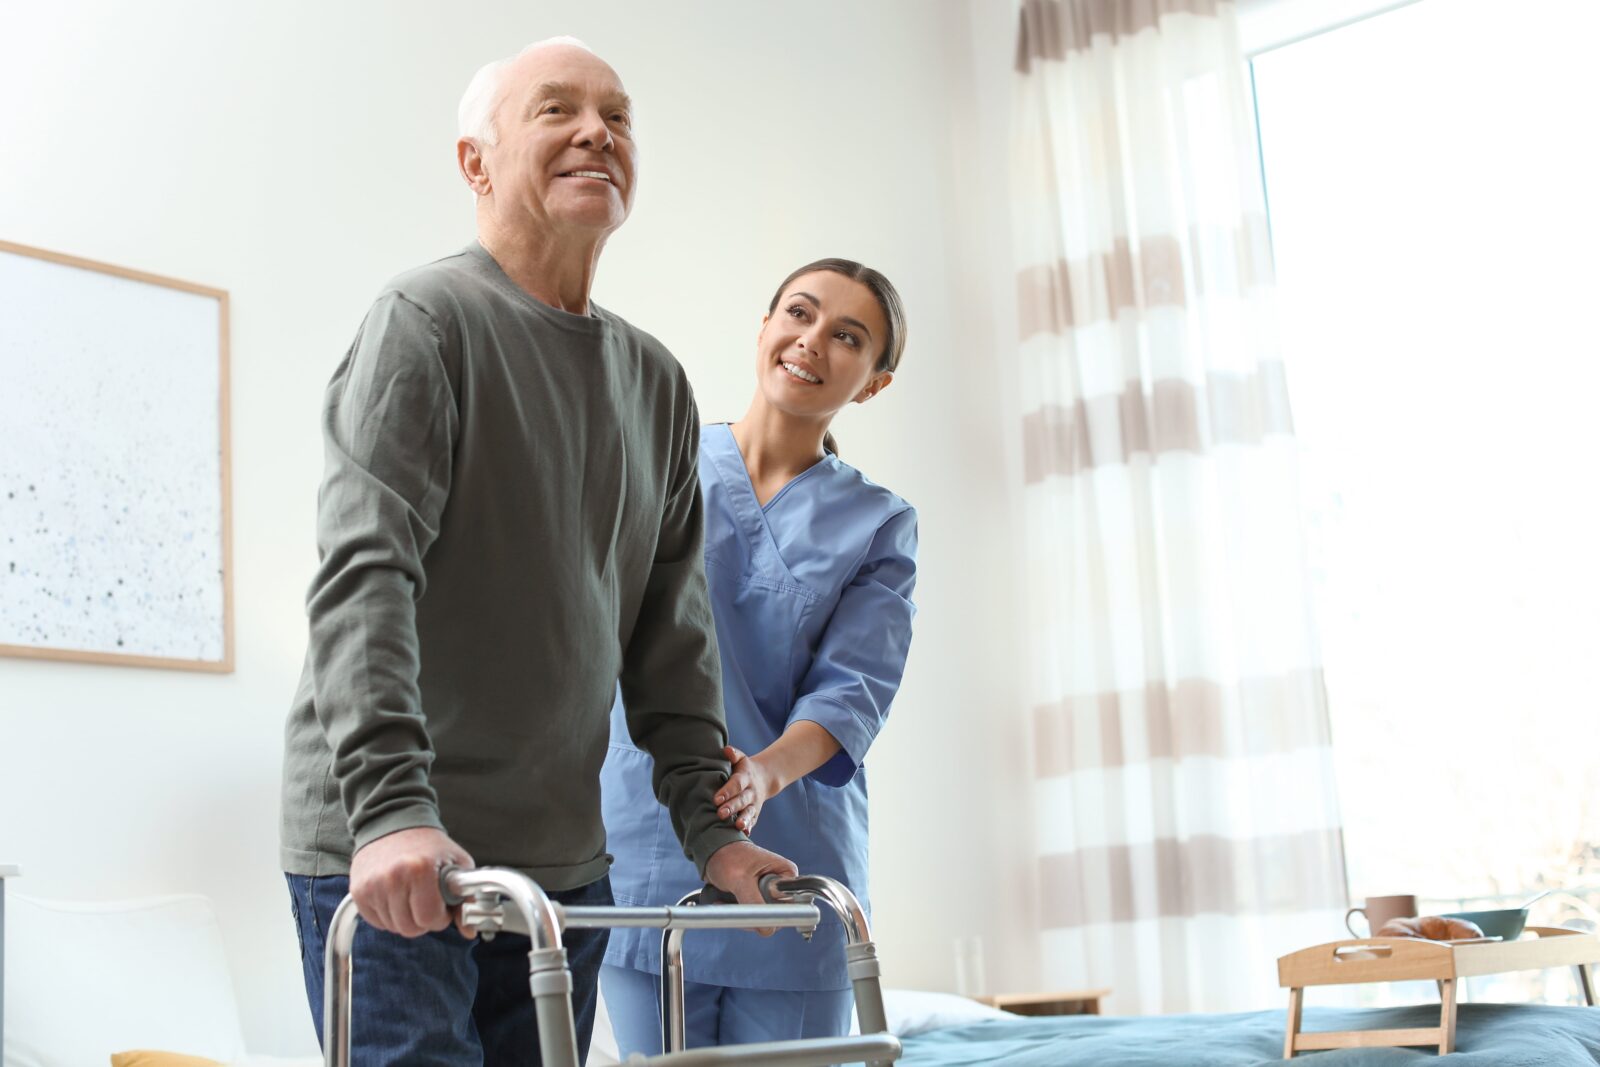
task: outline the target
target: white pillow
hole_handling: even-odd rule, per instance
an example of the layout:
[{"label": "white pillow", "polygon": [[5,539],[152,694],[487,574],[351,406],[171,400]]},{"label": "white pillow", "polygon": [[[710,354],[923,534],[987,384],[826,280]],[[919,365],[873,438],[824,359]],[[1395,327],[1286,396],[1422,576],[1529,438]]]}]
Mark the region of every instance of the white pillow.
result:
[{"label": "white pillow", "polygon": [[112,1053],[134,1049],[164,1049],[231,1063],[246,1055],[232,984],[215,915],[207,898],[192,895],[105,902],[52,902],[9,894],[5,910],[5,1067],[87,1067],[108,1063]]},{"label": "white pillow", "polygon": [[[889,1032],[898,1037],[907,1038],[935,1029],[961,1026],[998,1019],[1016,1020],[1016,1016],[968,998],[948,993],[885,988],[883,994],[885,1011]],[[859,1033],[859,1025],[853,1010],[851,1033]]]}]

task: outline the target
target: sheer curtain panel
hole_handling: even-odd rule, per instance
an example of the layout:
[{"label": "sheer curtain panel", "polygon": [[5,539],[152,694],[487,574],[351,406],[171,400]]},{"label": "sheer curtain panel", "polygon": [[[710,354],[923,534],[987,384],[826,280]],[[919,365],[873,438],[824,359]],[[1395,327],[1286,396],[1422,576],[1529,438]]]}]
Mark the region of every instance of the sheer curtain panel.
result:
[{"label": "sheer curtain panel", "polygon": [[1232,4],[1213,0],[1027,0],[1019,10],[1013,165],[1024,423],[1037,840],[1046,985],[1111,985],[1117,1013],[1237,1010],[1277,1005],[1276,955],[1337,936],[1346,893],[1341,830],[1298,498],[1295,441],[1273,317],[1271,258],[1251,97]]}]

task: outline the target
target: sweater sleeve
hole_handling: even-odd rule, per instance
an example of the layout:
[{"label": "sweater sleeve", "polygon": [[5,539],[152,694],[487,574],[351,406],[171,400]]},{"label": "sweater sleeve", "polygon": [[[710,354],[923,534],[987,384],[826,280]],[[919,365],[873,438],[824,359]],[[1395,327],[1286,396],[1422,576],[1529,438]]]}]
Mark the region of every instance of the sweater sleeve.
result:
[{"label": "sweater sleeve", "polygon": [[810,720],[825,728],[841,745],[840,751],[810,776],[823,784],[838,787],[851,781],[887,717],[902,677],[910,645],[915,607],[911,600],[916,576],[917,515],[909,506],[893,515],[877,530],[853,580],[844,589],[823,634],[788,721]]},{"label": "sweater sleeve", "polygon": [[323,417],[325,468],[318,498],[317,532],[320,562],[307,598],[315,713],[332,753],[332,765],[355,848],[394,831],[414,827],[442,827],[429,775],[433,754],[420,697],[415,603],[425,588],[424,555],[436,537],[449,491],[458,414],[437,328],[423,309],[392,290],[375,303],[327,390]]},{"label": "sweater sleeve", "polygon": [[634,742],[654,759],[653,784],[658,800],[668,810],[675,832],[703,879],[709,857],[721,846],[748,838],[717,817],[713,796],[730,772],[721,752],[727,738],[714,627],[703,563],[704,511],[698,476],[698,414],[691,399],[680,425],[655,557],[637,621],[624,654],[621,685],[628,728]]}]

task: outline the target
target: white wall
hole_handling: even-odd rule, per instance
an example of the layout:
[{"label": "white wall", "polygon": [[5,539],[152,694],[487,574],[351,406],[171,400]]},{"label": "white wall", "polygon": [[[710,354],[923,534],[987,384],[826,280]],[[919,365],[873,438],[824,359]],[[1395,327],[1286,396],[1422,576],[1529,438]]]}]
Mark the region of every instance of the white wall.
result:
[{"label": "white wall", "polygon": [[484,2],[459,15],[421,1],[229,5],[172,0],[136,5],[89,0],[9,8],[0,57],[0,237],[228,289],[232,296],[237,671],[230,677],[0,659],[0,860],[24,866],[15,892],[85,899],[197,889],[218,900],[252,1048],[286,1054],[312,1045],[275,848],[280,729],[304,647],[302,597],[312,566],[319,392],[384,278],[469,241],[472,206],[453,169],[454,103],[475,66],[547,34],[577,33],[615,64],[639,105],[643,168],[636,213],[605,253],[596,298],[662,338],[689,368],[706,418],[737,417],[752,387],[752,341],[771,289],[792,266],[820,255],[855,256],[887,271],[908,299],[911,343],[896,387],[836,426],[846,457],[920,506],[922,547],[917,643],[895,715],[872,759],[877,927],[892,983],[950,988],[953,935],[982,934],[992,987],[1027,988],[1037,973],[1028,932],[1033,909],[1015,571],[1006,472],[1016,467],[1006,365],[1013,333],[1004,192],[1011,14],[995,0],[815,0],[803,6],[746,3]]}]

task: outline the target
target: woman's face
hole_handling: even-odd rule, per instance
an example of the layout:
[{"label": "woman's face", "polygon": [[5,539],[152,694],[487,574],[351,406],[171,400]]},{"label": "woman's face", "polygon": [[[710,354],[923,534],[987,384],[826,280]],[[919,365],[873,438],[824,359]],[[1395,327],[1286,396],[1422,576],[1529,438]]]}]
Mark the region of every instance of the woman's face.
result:
[{"label": "woman's face", "polygon": [[893,375],[873,370],[887,342],[887,321],[875,297],[865,285],[832,271],[817,271],[795,278],[785,289],[771,313],[765,317],[758,339],[758,385],[769,404],[791,415],[829,418],[851,401],[864,401],[888,383]]}]

